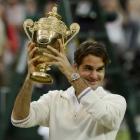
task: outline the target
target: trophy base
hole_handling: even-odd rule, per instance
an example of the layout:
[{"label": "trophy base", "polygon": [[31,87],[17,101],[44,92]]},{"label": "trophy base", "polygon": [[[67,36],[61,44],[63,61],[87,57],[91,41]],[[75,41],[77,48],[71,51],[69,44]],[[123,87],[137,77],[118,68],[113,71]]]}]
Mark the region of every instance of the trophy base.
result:
[{"label": "trophy base", "polygon": [[32,80],[39,83],[50,84],[54,83],[53,82],[53,80],[52,76],[46,73],[40,72],[33,72],[33,74],[32,72],[30,76],[31,80]]}]

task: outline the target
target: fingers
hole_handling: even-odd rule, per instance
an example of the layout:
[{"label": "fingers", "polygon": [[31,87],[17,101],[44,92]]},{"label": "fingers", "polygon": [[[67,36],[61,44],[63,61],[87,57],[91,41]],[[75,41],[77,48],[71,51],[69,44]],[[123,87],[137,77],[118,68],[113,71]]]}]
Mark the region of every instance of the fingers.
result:
[{"label": "fingers", "polygon": [[51,50],[51,53],[57,56],[61,54],[65,54],[65,51],[63,43],[61,39],[56,40],[58,41],[59,46],[58,50],[57,47],[52,46],[48,45],[47,48],[50,52]]},{"label": "fingers", "polygon": [[37,62],[40,57],[41,56],[37,56],[28,61],[28,65],[35,64],[33,63]]},{"label": "fingers", "polygon": [[35,55],[36,52],[38,48],[34,47],[36,48],[34,48],[30,51],[28,55],[29,59],[32,59]]},{"label": "fingers", "polygon": [[35,45],[35,43],[31,42],[30,41],[27,48],[28,58],[31,59],[33,58],[35,53],[38,49]]},{"label": "fingers", "polygon": [[43,55],[46,56],[47,59],[45,60],[44,58],[43,60],[47,62],[50,61],[48,62],[55,64],[53,65],[58,65],[59,62],[63,61],[64,57],[65,58],[63,54],[65,52],[64,47],[62,42],[63,41],[59,39],[58,41],[60,48],[59,50],[55,49],[53,46],[49,46],[49,45],[42,51],[42,55],[37,55],[35,54],[39,54],[38,51],[39,53],[39,49],[40,48],[36,47],[36,44],[32,42],[29,42],[28,45],[27,49],[28,55],[28,66],[37,66],[35,65],[42,62],[41,56]]},{"label": "fingers", "polygon": [[57,58],[56,56],[49,53],[44,52],[43,55],[47,57],[49,61],[51,61],[56,60],[54,61],[58,60],[58,56]]},{"label": "fingers", "polygon": [[61,64],[60,62],[54,61],[49,61],[51,62],[46,62],[44,63],[48,66],[55,66],[59,67]]},{"label": "fingers", "polygon": [[59,56],[60,52],[57,51],[59,50],[54,49],[54,48],[48,45],[47,48],[51,53],[52,54],[56,56]]},{"label": "fingers", "polygon": [[29,52],[35,47],[35,43],[31,42],[29,42],[27,46],[27,52]]},{"label": "fingers", "polygon": [[64,46],[65,48],[64,44],[64,42],[63,44],[61,39],[58,39],[59,44],[60,48],[60,52],[64,54],[65,53],[65,49]]}]

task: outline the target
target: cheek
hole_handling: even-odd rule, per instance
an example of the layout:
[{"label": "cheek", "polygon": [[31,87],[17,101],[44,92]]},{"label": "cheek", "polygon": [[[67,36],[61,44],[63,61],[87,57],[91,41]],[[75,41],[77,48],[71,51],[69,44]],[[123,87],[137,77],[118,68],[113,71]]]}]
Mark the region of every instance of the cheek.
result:
[{"label": "cheek", "polygon": [[89,76],[89,72],[83,71],[79,72],[79,73],[81,77],[85,77]]},{"label": "cheek", "polygon": [[104,71],[103,73],[100,73],[99,75],[101,80],[102,79],[103,80],[105,75]]}]

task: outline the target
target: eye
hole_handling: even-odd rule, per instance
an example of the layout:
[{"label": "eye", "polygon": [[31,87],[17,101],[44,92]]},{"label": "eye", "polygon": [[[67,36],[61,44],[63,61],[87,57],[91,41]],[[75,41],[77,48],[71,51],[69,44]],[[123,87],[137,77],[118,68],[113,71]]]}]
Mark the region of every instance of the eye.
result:
[{"label": "eye", "polygon": [[86,66],[85,65],[84,70],[91,71],[94,69],[90,66]]},{"label": "eye", "polygon": [[99,72],[100,72],[104,71],[105,67],[101,67],[96,70]]}]

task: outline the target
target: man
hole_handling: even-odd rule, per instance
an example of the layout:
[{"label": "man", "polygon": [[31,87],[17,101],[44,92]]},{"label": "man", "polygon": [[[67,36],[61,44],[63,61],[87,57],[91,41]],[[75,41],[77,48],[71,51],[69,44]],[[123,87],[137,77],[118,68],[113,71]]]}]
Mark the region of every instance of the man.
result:
[{"label": "man", "polygon": [[56,65],[59,69],[66,77],[70,83],[71,87],[64,91],[61,90],[49,91],[49,93],[43,95],[38,101],[34,101],[30,103],[31,100],[33,83],[30,79],[30,73],[34,71],[34,63],[38,60],[38,56],[33,58],[35,52],[38,50],[34,43],[30,43],[28,46],[28,73],[24,83],[15,101],[11,119],[13,124],[18,127],[31,127],[36,125],[40,125],[49,127],[50,135],[50,140],[102,140],[115,140],[116,135],[119,129],[120,125],[125,113],[126,107],[126,102],[124,98],[120,95],[112,94],[105,90],[102,86],[105,74],[105,68],[109,61],[105,46],[97,42],[88,41],[81,44],[76,51],[74,55],[74,59],[75,63],[72,67],[66,56],[63,44],[62,44],[61,40],[58,40],[60,47],[60,52],[53,48],[54,47],[47,46],[48,51],[44,54],[53,61],[45,62],[50,65]]}]

